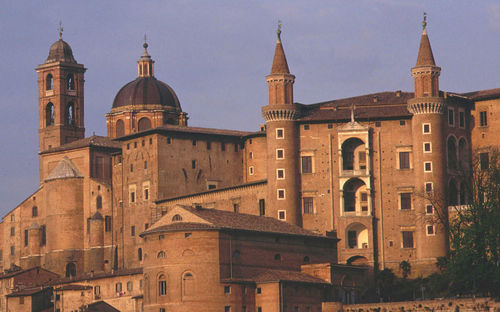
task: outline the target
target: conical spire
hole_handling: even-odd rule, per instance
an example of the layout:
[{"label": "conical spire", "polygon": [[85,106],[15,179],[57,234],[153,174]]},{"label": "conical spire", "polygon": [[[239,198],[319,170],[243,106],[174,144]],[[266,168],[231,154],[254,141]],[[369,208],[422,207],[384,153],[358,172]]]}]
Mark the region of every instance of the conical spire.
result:
[{"label": "conical spire", "polygon": [[150,77],[154,76],[154,61],[149,54],[147,50],[148,46],[146,34],[144,36],[144,45],[143,43],[144,52],[140,58],[138,62],[138,76],[141,77]]},{"label": "conical spire", "polygon": [[281,23],[280,21],[278,25],[277,36],[277,40],[275,52],[272,66],[271,70],[271,74],[290,74],[286,58],[280,37],[281,31]]},{"label": "conical spire", "polygon": [[429,39],[427,34],[426,27],[427,24],[426,19],[426,13],[424,13],[424,19],[422,23],[423,29],[417,60],[416,67],[423,66],[436,66],[431,47]]}]

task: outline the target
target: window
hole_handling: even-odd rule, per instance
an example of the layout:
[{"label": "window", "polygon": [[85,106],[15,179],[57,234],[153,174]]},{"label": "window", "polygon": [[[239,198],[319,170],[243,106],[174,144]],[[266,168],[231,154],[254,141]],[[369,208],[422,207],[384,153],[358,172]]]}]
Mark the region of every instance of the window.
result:
[{"label": "window", "polygon": [[431,205],[426,205],[426,214],[432,214],[434,213],[433,206]]},{"label": "window", "polygon": [[423,150],[424,148],[424,153],[428,153],[432,152],[432,146],[430,142],[424,142],[423,147],[424,147]]},{"label": "window", "polygon": [[137,148],[137,142],[134,142],[134,148]]},{"label": "window", "polygon": [[303,210],[304,214],[314,214],[314,208],[313,201],[313,197],[303,197]]},{"label": "window", "polygon": [[145,140],[142,140],[141,142],[141,146],[143,146],[144,148],[145,144]]},{"label": "window", "polygon": [[281,220],[286,220],[286,211],[284,210],[279,210],[278,213],[278,219]]},{"label": "window", "polygon": [[221,151],[225,151],[225,144],[223,141],[221,144]]},{"label": "window", "polygon": [[348,236],[347,238],[348,244],[348,248],[353,249],[351,248],[356,248],[358,244],[357,241],[357,232],[351,230],[347,232]]},{"label": "window", "polygon": [[231,312],[231,306],[225,306],[224,308],[224,312]]},{"label": "window", "polygon": [[254,173],[254,168],[255,167],[251,166],[249,168],[249,175],[253,175]]},{"label": "window", "polygon": [[216,189],[217,188],[217,184],[213,183],[208,183],[208,190]]},{"label": "window", "polygon": [[65,117],[65,124],[68,125],[74,125],[75,123],[75,113],[74,104],[73,102],[69,102],[66,106]]},{"label": "window", "polygon": [[206,145],[207,150],[210,150],[211,148],[211,143],[212,142],[208,141],[207,140]]},{"label": "window", "polygon": [[426,234],[427,236],[431,236],[435,235],[435,232],[434,225],[426,225]]},{"label": "window", "polygon": [[403,231],[402,233],[403,245],[402,243],[403,248],[414,248],[414,232],[412,231]]},{"label": "window", "polygon": [[279,254],[275,254],[274,256],[274,260],[277,261],[281,261],[281,255]]},{"label": "window", "polygon": [[403,210],[411,210],[412,206],[412,194],[410,193],[400,193],[400,209]]},{"label": "window", "polygon": [[13,256],[15,255],[15,248],[16,247],[12,246],[10,248],[10,255]]},{"label": "window", "polygon": [[277,179],[279,179],[280,180],[285,178],[285,169],[277,169]]},{"label": "window", "polygon": [[67,77],[67,89],[68,91],[72,91],[75,90],[75,86],[74,81],[73,74],[69,74]]},{"label": "window", "polygon": [[262,292],[260,287],[257,287],[256,289],[256,293],[259,294],[263,293]]},{"label": "window", "polygon": [[50,74],[49,73],[46,77],[46,88],[47,92],[48,90],[52,90],[53,88],[53,76]]},{"label": "window", "polygon": [[366,169],[366,152],[364,151],[359,151],[358,155],[359,159],[359,165],[360,169]]},{"label": "window", "polygon": [[277,128],[276,131],[276,138],[279,139],[283,139],[284,137],[284,129],[282,128]]},{"label": "window", "polygon": [[424,172],[432,172],[432,162],[428,161],[430,162],[424,162]]},{"label": "window", "polygon": [[399,169],[410,169],[410,152],[399,152]]},{"label": "window", "polygon": [[459,127],[464,128],[465,126],[465,112],[463,111],[459,111]]},{"label": "window", "polygon": [[172,138],[168,137],[167,137],[166,141],[167,139],[167,144],[171,144],[171,139]]},{"label": "window", "polygon": [[19,304],[24,304],[24,297],[20,296],[22,297],[19,297]]},{"label": "window", "polygon": [[142,252],[142,248],[138,248],[138,254],[137,252],[138,256],[138,260],[141,261],[142,261],[143,257]]},{"label": "window", "polygon": [[102,209],[102,198],[99,194],[96,198],[96,209]]},{"label": "window", "polygon": [[431,182],[426,182],[425,185],[425,192],[429,193],[433,191],[433,183]]},{"label": "window", "polygon": [[149,118],[143,117],[138,122],[138,131],[143,131],[151,128],[151,122]]},{"label": "window", "polygon": [[145,226],[144,227],[146,231],[149,227],[149,223],[145,223]]},{"label": "window", "polygon": [[135,236],[135,226],[131,226],[131,236]]},{"label": "window", "polygon": [[100,294],[100,286],[95,286],[94,289],[94,294],[97,298]]},{"label": "window", "polygon": [[166,253],[164,251],[160,251],[157,255],[157,258],[161,259],[162,258],[166,258]]},{"label": "window", "polygon": [[54,124],[54,105],[50,102],[49,102],[46,107],[46,126],[49,126]]},{"label": "window", "polygon": [[15,227],[11,227],[10,230],[10,236],[15,236]]},{"label": "window", "polygon": [[380,121],[376,121],[375,123],[375,127],[381,127],[381,122]]},{"label": "window", "polygon": [[164,308],[160,308],[160,312],[166,312],[166,309]]},{"label": "window", "polygon": [[302,155],[301,160],[302,173],[311,173],[313,172],[312,167],[312,156],[303,156]]},{"label": "window", "polygon": [[115,284],[115,289],[117,293],[120,293],[122,290],[122,283],[120,282]]},{"label": "window", "polygon": [[259,215],[261,216],[265,216],[265,199],[259,199]]},{"label": "window", "polygon": [[237,203],[233,203],[233,212],[238,213],[239,213],[239,204]]},{"label": "window", "polygon": [[249,152],[249,159],[253,159],[253,152]]},{"label": "window", "polygon": [[178,214],[177,214],[172,217],[172,221],[175,222],[182,221],[182,216]]},{"label": "window", "polygon": [[146,201],[150,200],[149,199],[149,182],[144,182],[143,185],[143,199]]},{"label": "window", "polygon": [[234,151],[237,152],[238,152],[238,145],[236,142],[234,145]]},{"label": "window", "polygon": [[400,126],[405,126],[405,124],[406,124],[404,120],[400,120]]},{"label": "window", "polygon": [[455,122],[454,121],[454,110],[452,108],[448,108],[448,122],[449,126],[454,126]]},{"label": "window", "polygon": [[28,231],[27,228],[24,232],[24,246],[28,246]]},{"label": "window", "polygon": [[196,146],[197,143],[196,140],[192,140],[192,145],[195,146]]},{"label": "window", "polygon": [[328,124],[327,128],[330,129],[332,129],[333,128],[333,124]]},{"label": "window", "polygon": [[281,200],[285,199],[285,190],[283,189],[278,189],[277,192],[277,197],[280,201]]},{"label": "window", "polygon": [[147,161],[144,161],[144,169],[146,170],[148,168],[148,164]]},{"label": "window", "polygon": [[480,153],[480,169],[483,170],[487,170],[489,167],[489,154],[487,153]]},{"label": "window", "polygon": [[423,124],[422,129],[423,129],[423,133],[426,134],[430,134],[431,132],[431,125],[429,124]]},{"label": "window", "polygon": [[486,127],[488,125],[487,122],[487,112],[485,111],[481,111],[480,114],[480,126],[482,127]]},{"label": "window", "polygon": [[184,274],[182,282],[183,282],[182,293],[185,296],[190,296],[194,294],[194,276],[190,273],[189,272]]},{"label": "window", "polygon": [[192,169],[195,169],[196,167],[196,160],[192,160]]},{"label": "window", "polygon": [[9,221],[14,222],[15,220],[15,216],[13,213],[10,217],[11,220]]},{"label": "window", "polygon": [[110,232],[112,229],[112,220],[111,216],[105,216],[105,230],[106,232]]},{"label": "window", "polygon": [[231,287],[229,286],[224,286],[224,294],[230,294],[231,292]]},{"label": "window", "polygon": [[262,308],[261,307],[257,307],[257,312],[262,312]]},{"label": "window", "polygon": [[133,172],[134,171],[134,167],[133,164],[130,164],[130,172]]},{"label": "window", "polygon": [[132,281],[128,281],[127,284],[127,291],[132,291],[133,289],[133,283]]},{"label": "window", "polygon": [[38,215],[38,210],[37,206],[33,206],[32,209],[32,217],[37,217]]},{"label": "window", "polygon": [[46,244],[46,225],[42,225],[41,228],[41,246],[47,245]]},{"label": "window", "polygon": [[282,149],[277,149],[276,152],[276,159],[284,159],[284,150]]},{"label": "window", "polygon": [[308,125],[304,125],[304,130],[309,130],[310,128],[310,126]]}]

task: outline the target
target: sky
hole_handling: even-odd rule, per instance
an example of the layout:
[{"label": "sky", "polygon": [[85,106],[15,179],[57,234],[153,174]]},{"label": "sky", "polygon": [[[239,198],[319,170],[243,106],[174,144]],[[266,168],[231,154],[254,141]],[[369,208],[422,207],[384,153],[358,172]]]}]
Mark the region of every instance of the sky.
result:
[{"label": "sky", "polygon": [[267,89],[265,77],[270,71],[275,45],[278,20],[282,21],[282,39],[290,70],[296,77],[294,88],[295,101],[307,104],[384,91],[412,91],[413,85],[410,70],[415,64],[422,29],[421,25],[423,12],[428,14],[428,32],[437,65],[441,67],[440,88],[445,91],[466,92],[500,87],[500,5],[499,1],[439,0],[332,0],[220,1],[216,0],[82,1],[18,1],[3,1],[0,13],[0,106],[0,128],[3,134],[0,138],[0,217],[15,207],[39,188],[38,157],[38,99],[36,67],[44,62],[51,46],[58,38],[59,20],[64,27],[63,39],[71,45],[75,59],[87,68],[85,75],[85,119],[86,135],[106,135],[105,114],[110,111],[114,97],[120,88],[137,77],[136,62],[142,53],[143,36],[147,34],[150,54],[155,61],[155,76],[172,87],[179,98],[183,111],[187,112],[191,126],[256,131],[263,121],[260,110],[267,102]]}]

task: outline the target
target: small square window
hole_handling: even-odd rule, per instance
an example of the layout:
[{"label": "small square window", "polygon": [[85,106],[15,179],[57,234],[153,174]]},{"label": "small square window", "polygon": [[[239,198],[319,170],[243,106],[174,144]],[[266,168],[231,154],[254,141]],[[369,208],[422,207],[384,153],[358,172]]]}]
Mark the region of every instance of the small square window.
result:
[{"label": "small square window", "polygon": [[279,210],[278,213],[278,219],[281,220],[286,220],[286,211],[284,210]]},{"label": "small square window", "polygon": [[426,205],[426,214],[433,214],[434,212],[433,206],[431,205]]},{"label": "small square window", "polygon": [[276,159],[284,159],[284,150],[282,149],[277,149],[276,152]]},{"label": "small square window", "polygon": [[426,233],[428,236],[432,236],[436,234],[435,233],[434,225],[426,225]]},{"label": "small square window", "polygon": [[328,124],[328,129],[332,129],[333,128],[333,124]]},{"label": "small square window", "polygon": [[276,137],[277,139],[281,139],[284,138],[284,129],[282,128],[277,128],[276,131]]},{"label": "small square window", "polygon": [[426,134],[430,134],[431,132],[431,125],[429,124],[423,124],[423,133]]},{"label": "small square window", "polygon": [[263,293],[262,292],[260,287],[257,287],[256,289],[256,293],[259,294]]},{"label": "small square window", "polygon": [[404,120],[400,120],[400,126],[405,126],[406,122]]},{"label": "small square window", "polygon": [[432,162],[424,162],[424,172],[432,172]]},{"label": "small square window", "polygon": [[224,286],[224,293],[226,294],[230,294],[231,292],[231,287],[229,286]]},{"label": "small square window", "polygon": [[380,121],[376,121],[375,123],[375,127],[381,127],[381,122]]},{"label": "small square window", "polygon": [[278,189],[277,192],[277,197],[280,201],[281,200],[285,199],[285,190],[283,189]]},{"label": "small square window", "polygon": [[425,185],[425,192],[429,193],[433,191],[433,183],[431,182],[426,182]]},{"label": "small square window", "polygon": [[285,169],[277,169],[277,179],[279,179],[280,180],[285,178]]},{"label": "small square window", "polygon": [[310,128],[310,126],[308,125],[304,125],[304,130],[309,130]]},{"label": "small square window", "polygon": [[425,153],[431,153],[432,151],[432,144],[429,142],[425,142],[423,146],[424,152]]}]

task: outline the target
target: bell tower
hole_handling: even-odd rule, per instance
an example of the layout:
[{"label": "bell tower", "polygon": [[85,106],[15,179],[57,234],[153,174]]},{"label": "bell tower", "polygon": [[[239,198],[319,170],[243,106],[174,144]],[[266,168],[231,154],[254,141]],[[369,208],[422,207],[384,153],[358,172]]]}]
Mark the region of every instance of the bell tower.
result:
[{"label": "bell tower", "polygon": [[85,134],[84,123],[84,75],[85,69],[83,65],[77,63],[73,56],[72,50],[68,43],[62,40],[62,27],[60,27],[59,38],[50,48],[48,57],[44,63],[39,65],[36,69],[38,76],[39,98],[39,153],[83,138]]}]

